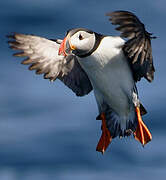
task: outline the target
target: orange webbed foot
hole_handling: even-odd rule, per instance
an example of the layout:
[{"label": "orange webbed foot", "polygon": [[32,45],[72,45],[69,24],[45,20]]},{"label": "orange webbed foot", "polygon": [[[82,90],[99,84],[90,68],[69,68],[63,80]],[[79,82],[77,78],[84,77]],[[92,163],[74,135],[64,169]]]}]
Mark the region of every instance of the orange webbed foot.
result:
[{"label": "orange webbed foot", "polygon": [[152,140],[152,136],[150,132],[142,120],[141,116],[140,109],[139,107],[136,107],[136,111],[137,115],[138,123],[136,130],[134,133],[134,135],[135,139],[139,141],[143,146],[148,143],[148,142]]},{"label": "orange webbed foot", "polygon": [[103,113],[101,113],[100,117],[98,118],[102,120],[102,134],[100,139],[96,148],[96,151],[98,151],[102,153],[103,155],[105,151],[109,145],[112,139],[111,135],[106,125],[106,121],[105,114]]}]

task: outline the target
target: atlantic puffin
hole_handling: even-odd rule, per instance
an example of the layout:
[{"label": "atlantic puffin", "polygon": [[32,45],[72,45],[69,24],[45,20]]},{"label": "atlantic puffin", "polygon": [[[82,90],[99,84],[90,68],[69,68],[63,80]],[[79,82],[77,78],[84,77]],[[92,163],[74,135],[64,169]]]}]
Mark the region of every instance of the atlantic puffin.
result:
[{"label": "atlantic puffin", "polygon": [[113,138],[118,137],[116,136],[123,137],[133,135],[143,146],[151,140],[152,136],[142,119],[142,115],[146,114],[146,110],[139,100],[136,82],[141,80],[144,77],[147,81],[152,82],[155,70],[153,64],[152,51],[151,44],[152,34],[146,31],[144,24],[132,13],[127,11],[116,11],[106,14],[113,25],[117,25],[116,30],[121,32],[120,36],[109,36],[101,34],[85,28],[77,28],[68,30],[64,39],[47,39],[33,35],[29,35],[14,33],[8,36],[10,48],[21,51],[14,54],[14,56],[23,57],[28,57],[22,61],[22,64],[29,65],[29,70],[36,70],[36,74],[44,74],[44,78],[54,82],[58,78],[78,96],[85,96],[93,90],[98,107],[99,113],[96,119],[101,121],[102,134],[96,148],[97,151],[104,153]]}]

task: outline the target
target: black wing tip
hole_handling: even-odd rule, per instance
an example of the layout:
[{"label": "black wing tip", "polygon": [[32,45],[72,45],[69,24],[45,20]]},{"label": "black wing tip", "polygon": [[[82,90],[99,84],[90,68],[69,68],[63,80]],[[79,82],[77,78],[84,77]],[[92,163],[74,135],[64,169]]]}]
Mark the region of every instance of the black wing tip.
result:
[{"label": "black wing tip", "polygon": [[104,15],[108,16],[112,16],[110,17],[117,16],[128,15],[132,16],[130,15],[134,16],[136,15],[132,12],[123,10],[116,10],[118,11],[109,12]]},{"label": "black wing tip", "polygon": [[14,50],[19,50],[21,49],[17,48],[17,45],[20,43],[17,42],[16,35],[19,34],[15,32],[11,32],[11,33],[6,35],[6,38],[8,38],[7,44],[8,42],[9,48],[10,48]]},{"label": "black wing tip", "polygon": [[5,36],[7,37],[5,38],[11,39],[15,39],[15,35],[13,34],[9,34]]},{"label": "black wing tip", "polygon": [[41,73],[44,74],[43,77],[45,79],[49,79],[50,83],[51,82],[55,81],[58,77],[58,76],[55,77],[49,76],[49,73]]},{"label": "black wing tip", "polygon": [[157,39],[159,37],[155,36],[151,36],[154,34],[152,33],[147,32],[149,31],[145,31],[146,35],[151,39]]},{"label": "black wing tip", "polygon": [[153,70],[149,73],[150,72],[147,73],[145,78],[149,81],[147,82],[151,82],[150,83],[154,80],[154,74],[155,70]]},{"label": "black wing tip", "polygon": [[13,49],[14,48],[13,43],[17,42],[15,40],[15,34],[13,33],[9,33],[11,34],[7,34],[6,37],[7,38],[8,38],[7,44],[9,45],[9,48]]},{"label": "black wing tip", "polygon": [[152,36],[153,33],[149,33],[152,35],[150,35],[150,39],[157,39],[159,37],[155,36]]},{"label": "black wing tip", "polygon": [[11,39],[16,39],[16,35],[18,35],[20,34],[16,32],[12,32],[8,34],[7,33],[6,38]]}]

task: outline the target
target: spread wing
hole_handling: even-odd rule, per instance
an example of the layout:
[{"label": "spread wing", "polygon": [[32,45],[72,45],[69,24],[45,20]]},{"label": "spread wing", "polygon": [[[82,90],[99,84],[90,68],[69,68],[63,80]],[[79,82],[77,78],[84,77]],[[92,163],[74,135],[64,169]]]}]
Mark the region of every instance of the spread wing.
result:
[{"label": "spread wing", "polygon": [[15,33],[16,34],[10,35],[7,37],[11,40],[8,42],[11,48],[15,50],[21,50],[21,52],[15,53],[14,56],[22,57],[26,57],[28,58],[24,60],[23,59],[22,64],[29,65],[29,70],[36,70],[36,74],[44,74],[44,78],[46,79],[50,79],[52,81],[56,80],[57,78],[61,80],[66,85],[78,96],[82,96],[87,94],[92,90],[92,86],[87,75],[81,67],[78,62],[75,56],[73,55],[66,56],[66,57],[58,55],[58,51],[60,46],[61,40],[50,40],[36,36],[32,35],[19,34]]},{"label": "spread wing", "polygon": [[116,30],[121,31],[121,37],[128,38],[128,40],[124,45],[123,49],[124,53],[129,60],[135,81],[139,81],[142,77],[145,77],[150,83],[153,79],[154,75],[154,71],[152,52],[151,43],[151,39],[156,37],[151,37],[152,34],[147,32],[145,29],[144,24],[142,24],[140,20],[132,13],[127,11],[114,11],[116,12],[109,13],[106,15],[110,16],[110,21],[115,25],[119,25],[116,29]]}]

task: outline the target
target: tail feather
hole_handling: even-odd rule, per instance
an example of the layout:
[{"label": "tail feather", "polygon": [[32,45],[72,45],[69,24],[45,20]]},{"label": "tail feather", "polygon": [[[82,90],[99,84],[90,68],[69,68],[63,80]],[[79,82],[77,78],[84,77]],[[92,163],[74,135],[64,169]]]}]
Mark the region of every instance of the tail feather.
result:
[{"label": "tail feather", "polygon": [[135,132],[137,126],[137,122],[136,115],[135,111],[132,111],[129,115],[128,117],[121,117],[116,113],[110,109],[106,111],[105,112],[107,127],[109,130],[112,136],[112,138],[114,138],[118,136],[122,137],[127,136],[128,136],[133,132]]}]

